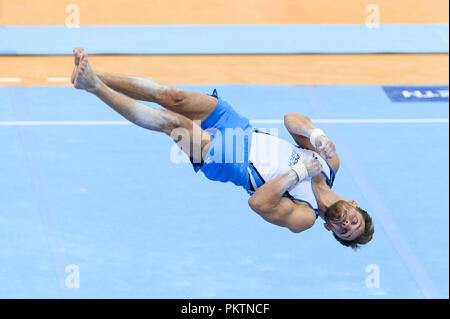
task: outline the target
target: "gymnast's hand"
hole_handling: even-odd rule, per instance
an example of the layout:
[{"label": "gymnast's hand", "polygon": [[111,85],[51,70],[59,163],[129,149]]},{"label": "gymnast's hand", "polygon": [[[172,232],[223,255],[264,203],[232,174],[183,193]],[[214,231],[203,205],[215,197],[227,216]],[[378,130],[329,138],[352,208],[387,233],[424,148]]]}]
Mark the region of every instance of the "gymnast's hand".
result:
[{"label": "gymnast's hand", "polygon": [[322,135],[321,135],[316,138],[316,144],[315,146],[319,152],[320,152],[328,159],[329,159],[335,156],[336,151],[334,143],[329,140],[326,136]]},{"label": "gymnast's hand", "polygon": [[[307,175],[310,177],[316,176],[317,175],[321,172],[322,168],[322,165],[317,158],[316,158],[312,156],[303,160],[303,163],[307,171]],[[303,178],[299,177],[300,180]]]}]

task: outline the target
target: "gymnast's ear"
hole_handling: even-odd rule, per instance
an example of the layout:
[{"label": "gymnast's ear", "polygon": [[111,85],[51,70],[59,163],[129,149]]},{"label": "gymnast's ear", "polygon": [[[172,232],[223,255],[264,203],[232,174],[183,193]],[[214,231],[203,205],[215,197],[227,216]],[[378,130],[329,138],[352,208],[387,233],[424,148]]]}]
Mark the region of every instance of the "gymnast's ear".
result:
[{"label": "gymnast's ear", "polygon": [[326,222],[323,224],[326,230],[331,231],[331,229]]},{"label": "gymnast's ear", "polygon": [[348,203],[355,207],[359,207],[358,206],[357,202],[352,199],[348,200]]}]

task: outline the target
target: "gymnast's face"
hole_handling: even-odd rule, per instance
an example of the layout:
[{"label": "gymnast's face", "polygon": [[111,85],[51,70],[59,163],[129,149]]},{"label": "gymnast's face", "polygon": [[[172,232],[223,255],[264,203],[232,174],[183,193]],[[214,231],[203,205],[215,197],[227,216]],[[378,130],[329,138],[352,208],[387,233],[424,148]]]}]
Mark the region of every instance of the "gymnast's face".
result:
[{"label": "gymnast's face", "polygon": [[335,235],[342,239],[347,241],[351,241],[359,237],[364,231],[365,226],[365,222],[363,217],[357,208],[357,204],[354,200],[350,200],[342,203],[339,208],[331,212],[327,212],[325,218],[326,222],[324,224],[325,228],[330,231],[333,231]]}]

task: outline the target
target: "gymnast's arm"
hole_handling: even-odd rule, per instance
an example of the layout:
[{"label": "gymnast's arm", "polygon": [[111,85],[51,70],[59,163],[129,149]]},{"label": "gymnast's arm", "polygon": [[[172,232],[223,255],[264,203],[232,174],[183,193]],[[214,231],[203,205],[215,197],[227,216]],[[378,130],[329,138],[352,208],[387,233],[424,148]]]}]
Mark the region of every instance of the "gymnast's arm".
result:
[{"label": "gymnast's arm", "polygon": [[317,128],[308,117],[295,113],[289,113],[284,116],[284,122],[285,126],[297,144],[302,147],[318,153],[322,155],[333,169],[336,174],[339,170],[340,162],[339,158],[336,152],[335,146],[326,136],[318,136],[316,140],[316,144],[319,143],[318,147],[312,145],[310,139],[311,133]]},{"label": "gymnast's arm", "polygon": [[287,190],[299,181],[297,173],[292,170],[268,182],[267,182],[256,190],[253,196],[251,196],[248,202],[249,206],[264,219],[269,222],[276,225],[287,228],[291,231],[297,233],[301,232],[313,226],[315,222],[316,218],[314,211],[308,206],[302,203],[298,203],[288,198],[282,197]]}]

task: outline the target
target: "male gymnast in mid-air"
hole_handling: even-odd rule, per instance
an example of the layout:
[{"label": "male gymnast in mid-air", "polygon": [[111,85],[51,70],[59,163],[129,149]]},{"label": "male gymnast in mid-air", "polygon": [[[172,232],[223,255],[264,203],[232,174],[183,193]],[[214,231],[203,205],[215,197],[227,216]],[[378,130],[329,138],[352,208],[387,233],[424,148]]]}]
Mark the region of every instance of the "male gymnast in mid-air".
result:
[{"label": "male gymnast in mid-air", "polygon": [[[322,130],[318,128],[305,116],[294,113],[284,115],[285,126],[298,146],[272,135],[254,129],[247,118],[241,116],[226,102],[219,97],[216,91],[211,95],[185,91],[157,83],[150,79],[145,78],[96,72],[89,63],[88,54],[80,47],[74,48],[75,67],[71,80],[75,88],[85,90],[95,95],[129,121],[143,128],[164,133],[170,136],[190,159],[196,172],[201,170],[209,180],[224,182],[230,182],[245,189],[251,196],[248,201],[249,207],[269,223],[288,228],[291,232],[299,233],[312,227],[319,216],[325,221],[324,225],[342,245],[356,249],[370,241],[374,232],[372,220],[368,213],[360,208],[354,200],[346,200],[331,190],[335,176],[339,169],[339,158],[336,153],[335,147]],[[136,100],[150,101],[160,105],[166,109],[158,109],[145,105]]]}]

